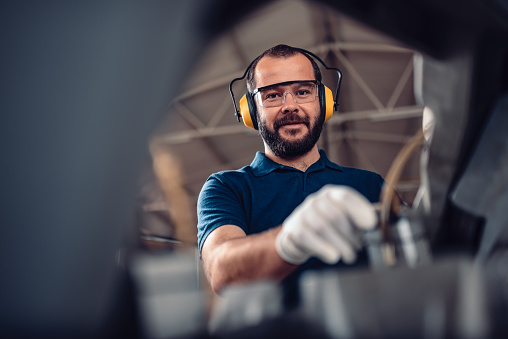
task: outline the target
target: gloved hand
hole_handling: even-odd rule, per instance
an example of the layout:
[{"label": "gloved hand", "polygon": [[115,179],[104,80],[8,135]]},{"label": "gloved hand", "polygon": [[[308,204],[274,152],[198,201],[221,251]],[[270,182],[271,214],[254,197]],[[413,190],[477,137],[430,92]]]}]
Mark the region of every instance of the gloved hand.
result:
[{"label": "gloved hand", "polygon": [[355,190],[346,186],[327,185],[317,192],[307,197],[303,203],[299,205],[283,223],[282,228],[276,239],[276,250],[283,260],[296,265],[300,264],[314,256],[329,264],[334,264],[342,258],[345,263],[353,263],[356,259],[356,251],[361,248],[360,230],[373,229],[377,223],[377,215],[373,205],[363,196]]}]

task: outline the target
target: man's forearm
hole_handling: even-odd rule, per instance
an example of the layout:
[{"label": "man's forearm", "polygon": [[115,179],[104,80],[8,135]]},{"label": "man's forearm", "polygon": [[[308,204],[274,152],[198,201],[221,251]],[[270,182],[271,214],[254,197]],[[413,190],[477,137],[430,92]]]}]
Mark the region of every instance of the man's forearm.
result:
[{"label": "man's forearm", "polygon": [[217,292],[227,285],[238,282],[243,282],[264,279],[268,279],[281,280],[297,267],[289,264],[280,258],[275,248],[275,239],[280,230],[280,226],[262,233],[231,239],[225,241],[219,245],[210,253],[206,261],[205,269],[212,288]]}]

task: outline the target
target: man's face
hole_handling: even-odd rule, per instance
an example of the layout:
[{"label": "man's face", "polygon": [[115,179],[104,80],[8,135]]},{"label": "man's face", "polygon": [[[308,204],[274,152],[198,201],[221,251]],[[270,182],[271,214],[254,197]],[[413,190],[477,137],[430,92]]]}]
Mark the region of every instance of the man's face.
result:
[{"label": "man's face", "polygon": [[[261,103],[263,93],[255,95],[258,112],[258,124],[260,133],[265,143],[276,156],[286,159],[294,158],[308,153],[314,146],[319,138],[324,123],[320,113],[319,101],[317,97],[309,102],[303,103],[298,99],[299,83],[277,86],[277,93],[286,93],[282,105],[275,107],[263,107]],[[303,54],[298,54],[288,58],[281,58],[263,57],[257,64],[254,77],[256,88],[260,88],[279,83],[293,81],[314,80],[315,77],[311,62]]]}]

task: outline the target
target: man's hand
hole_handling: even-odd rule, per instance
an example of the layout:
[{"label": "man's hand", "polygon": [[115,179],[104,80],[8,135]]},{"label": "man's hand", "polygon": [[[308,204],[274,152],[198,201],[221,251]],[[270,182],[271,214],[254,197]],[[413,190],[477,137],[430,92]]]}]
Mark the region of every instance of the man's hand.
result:
[{"label": "man's hand", "polygon": [[342,258],[345,263],[353,263],[356,259],[356,251],[360,249],[361,245],[359,230],[366,230],[374,228],[377,223],[377,216],[374,208],[365,197],[353,189],[345,186],[328,185],[305,199],[282,224],[282,229],[276,239],[276,249],[281,258],[289,263],[297,265],[302,263],[314,255],[329,264],[334,264]]}]

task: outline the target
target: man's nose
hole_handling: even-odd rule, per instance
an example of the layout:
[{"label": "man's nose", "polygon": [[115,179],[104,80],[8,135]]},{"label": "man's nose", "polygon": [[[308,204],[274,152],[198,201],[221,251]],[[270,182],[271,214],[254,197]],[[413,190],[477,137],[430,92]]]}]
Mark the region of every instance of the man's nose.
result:
[{"label": "man's nose", "polygon": [[293,93],[289,91],[288,91],[284,93],[282,109],[283,112],[288,111],[294,111],[298,109],[298,106],[295,98]]}]

